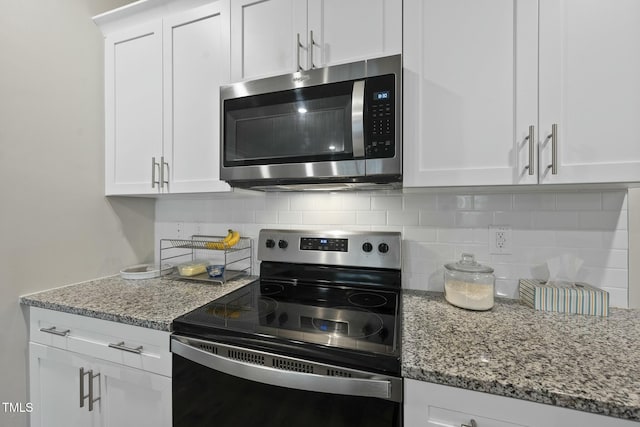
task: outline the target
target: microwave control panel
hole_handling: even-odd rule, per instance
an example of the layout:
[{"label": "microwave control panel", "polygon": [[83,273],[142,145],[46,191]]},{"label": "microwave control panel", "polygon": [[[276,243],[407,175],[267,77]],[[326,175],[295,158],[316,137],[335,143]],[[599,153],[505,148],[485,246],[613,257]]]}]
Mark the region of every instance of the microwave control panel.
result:
[{"label": "microwave control panel", "polygon": [[395,138],[396,132],[395,130],[396,126],[395,120],[396,114],[395,79],[395,75],[386,75],[367,79],[365,86],[365,104],[366,108],[365,115],[365,154],[366,158],[385,158],[394,157],[396,144]]}]

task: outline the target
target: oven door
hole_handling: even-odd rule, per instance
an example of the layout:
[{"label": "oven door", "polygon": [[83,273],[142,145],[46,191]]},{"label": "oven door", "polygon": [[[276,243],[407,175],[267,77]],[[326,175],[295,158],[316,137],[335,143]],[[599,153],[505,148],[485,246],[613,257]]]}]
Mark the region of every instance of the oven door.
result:
[{"label": "oven door", "polygon": [[372,427],[400,427],[402,423],[402,379],[281,356],[275,354],[189,338],[174,336],[171,344],[173,355],[173,427],[215,426],[219,427],[244,426],[278,427],[284,426],[299,427],[343,427],[361,425]]}]

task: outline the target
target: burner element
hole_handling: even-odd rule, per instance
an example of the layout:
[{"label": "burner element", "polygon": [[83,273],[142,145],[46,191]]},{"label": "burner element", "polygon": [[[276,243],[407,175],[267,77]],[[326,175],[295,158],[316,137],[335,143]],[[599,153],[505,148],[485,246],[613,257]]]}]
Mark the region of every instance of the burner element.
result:
[{"label": "burner element", "polygon": [[387,298],[379,294],[366,292],[359,292],[351,295],[347,298],[348,302],[355,306],[362,307],[368,307],[370,308],[383,306],[387,304]]},{"label": "burner element", "polygon": [[268,296],[275,295],[280,293],[284,290],[284,286],[280,284],[272,283],[268,283],[264,284],[260,284],[260,292],[262,296]]}]

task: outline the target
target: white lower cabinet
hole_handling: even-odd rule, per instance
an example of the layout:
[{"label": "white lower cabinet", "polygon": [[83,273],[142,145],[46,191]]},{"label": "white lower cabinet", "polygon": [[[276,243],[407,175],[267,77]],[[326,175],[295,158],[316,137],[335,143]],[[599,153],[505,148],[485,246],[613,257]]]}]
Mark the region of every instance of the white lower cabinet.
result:
[{"label": "white lower cabinet", "polygon": [[527,401],[409,379],[405,379],[404,416],[404,427],[459,427],[463,426],[486,427],[564,427],[569,426],[592,427],[631,427],[639,425],[631,421]]},{"label": "white lower cabinet", "polygon": [[172,387],[170,364],[169,333],[53,311],[32,308],[30,315],[30,341],[29,345],[30,377],[30,401],[33,405],[30,427],[146,427],[168,427],[172,425],[171,398]]}]

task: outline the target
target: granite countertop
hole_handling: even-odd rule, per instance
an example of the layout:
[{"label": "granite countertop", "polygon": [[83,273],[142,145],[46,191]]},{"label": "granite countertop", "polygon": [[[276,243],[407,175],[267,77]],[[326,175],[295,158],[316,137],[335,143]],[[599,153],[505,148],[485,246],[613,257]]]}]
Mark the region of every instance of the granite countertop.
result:
[{"label": "granite countertop", "polygon": [[[608,318],[535,311],[515,300],[498,300],[492,310],[479,313],[450,306],[439,293],[404,290],[403,311],[402,373],[404,377],[622,418],[640,421],[640,310],[612,309]],[[257,279],[251,275],[222,284],[163,279],[128,280],[113,276],[27,295],[20,298],[22,304],[171,332],[173,319]]]},{"label": "granite countertop", "polygon": [[478,312],[461,309],[448,304],[441,294],[406,290],[403,299],[403,377],[431,382],[632,420],[640,422],[640,310],[611,309],[607,318],[536,311],[516,300],[499,300],[491,311]]},{"label": "granite countertop", "polygon": [[186,313],[257,279],[255,276],[245,276],[222,284],[207,282],[173,280],[166,278],[159,278],[138,280],[124,279],[118,275],[89,281],[22,296],[20,302],[26,305],[86,316],[164,331],[171,331],[172,320]]}]

